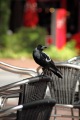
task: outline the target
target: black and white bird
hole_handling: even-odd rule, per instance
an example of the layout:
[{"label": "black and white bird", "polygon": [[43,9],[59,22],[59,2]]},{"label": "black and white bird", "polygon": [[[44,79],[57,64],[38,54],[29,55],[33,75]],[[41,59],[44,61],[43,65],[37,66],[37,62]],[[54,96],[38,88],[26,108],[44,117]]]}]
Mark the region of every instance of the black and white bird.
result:
[{"label": "black and white bird", "polygon": [[38,45],[33,51],[33,57],[36,63],[42,67],[50,70],[56,75],[60,78],[62,78],[62,74],[55,65],[53,61],[47,54],[42,51],[46,48],[48,48],[46,46]]}]

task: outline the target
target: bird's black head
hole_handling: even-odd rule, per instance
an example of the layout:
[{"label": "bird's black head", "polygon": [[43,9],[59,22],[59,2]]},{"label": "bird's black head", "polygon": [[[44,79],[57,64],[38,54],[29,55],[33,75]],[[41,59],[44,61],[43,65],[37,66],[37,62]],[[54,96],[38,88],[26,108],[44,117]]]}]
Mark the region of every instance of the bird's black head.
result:
[{"label": "bird's black head", "polygon": [[40,45],[39,45],[38,44],[37,49],[41,51],[45,49],[46,48],[48,47]]}]

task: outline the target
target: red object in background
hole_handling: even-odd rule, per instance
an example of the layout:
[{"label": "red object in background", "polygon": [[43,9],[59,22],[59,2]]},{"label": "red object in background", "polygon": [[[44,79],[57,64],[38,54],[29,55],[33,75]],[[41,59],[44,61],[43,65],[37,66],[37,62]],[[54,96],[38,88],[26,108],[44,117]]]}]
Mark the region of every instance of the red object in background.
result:
[{"label": "red object in background", "polygon": [[58,9],[56,13],[56,45],[58,49],[61,49],[65,46],[66,42],[66,10],[64,9]]},{"label": "red object in background", "polygon": [[23,18],[23,22],[24,26],[28,27],[32,27],[36,26],[38,22],[38,18],[37,9],[36,10],[37,6],[37,2],[36,1],[38,0],[26,0],[24,12]]},{"label": "red object in background", "polygon": [[47,46],[52,45],[53,44],[53,40],[51,36],[49,34],[46,38],[46,42],[45,40]]},{"label": "red object in background", "polygon": [[72,40],[73,38],[76,42],[76,48],[80,49],[80,32],[75,34],[72,36]]}]

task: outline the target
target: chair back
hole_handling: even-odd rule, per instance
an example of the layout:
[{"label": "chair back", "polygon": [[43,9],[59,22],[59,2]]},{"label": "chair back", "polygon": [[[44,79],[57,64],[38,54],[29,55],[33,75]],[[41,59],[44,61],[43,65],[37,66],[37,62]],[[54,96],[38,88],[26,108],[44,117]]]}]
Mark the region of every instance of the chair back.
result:
[{"label": "chair back", "polygon": [[45,74],[50,76],[52,80],[49,84],[49,86],[52,98],[55,98],[56,99],[56,103],[59,104],[73,104],[74,102],[75,91],[77,82],[79,78],[79,70],[78,66],[69,64],[56,64],[57,68],[62,72],[63,76],[63,77],[62,79],[57,77],[55,74],[48,70],[44,70],[44,74]]},{"label": "chair back", "polygon": [[[35,81],[30,83],[30,82],[27,84],[22,85],[21,88],[23,92],[20,93],[19,98],[19,104],[24,104],[38,100],[44,99],[45,93],[46,93],[46,89],[48,84],[48,81],[49,83],[51,79],[49,78],[51,77],[47,77],[42,75],[40,76],[38,81]],[[19,120],[20,116],[21,116],[21,112],[19,110],[17,113],[17,119]],[[35,80],[37,77],[34,77]]]}]

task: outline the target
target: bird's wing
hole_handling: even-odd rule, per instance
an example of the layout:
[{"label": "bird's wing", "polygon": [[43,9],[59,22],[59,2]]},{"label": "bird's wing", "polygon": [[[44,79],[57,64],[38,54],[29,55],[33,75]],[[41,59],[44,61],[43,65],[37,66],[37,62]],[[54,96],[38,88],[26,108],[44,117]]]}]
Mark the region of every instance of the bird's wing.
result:
[{"label": "bird's wing", "polygon": [[47,68],[48,66],[50,70],[59,77],[62,78],[62,74],[55,65],[55,64],[52,60],[48,55],[45,54],[47,53],[42,52],[41,55],[41,57],[46,64],[47,62]]},{"label": "bird's wing", "polygon": [[60,71],[60,69],[59,71],[52,59],[47,55],[45,55],[47,54],[43,52],[43,54],[45,58],[47,63],[49,63],[50,67],[49,65],[50,69],[54,69],[53,70],[60,73],[61,75],[62,73]]},{"label": "bird's wing", "polygon": [[47,55],[45,54],[47,53],[42,52],[42,56],[43,55],[46,62],[50,62],[51,60],[51,58]]}]

